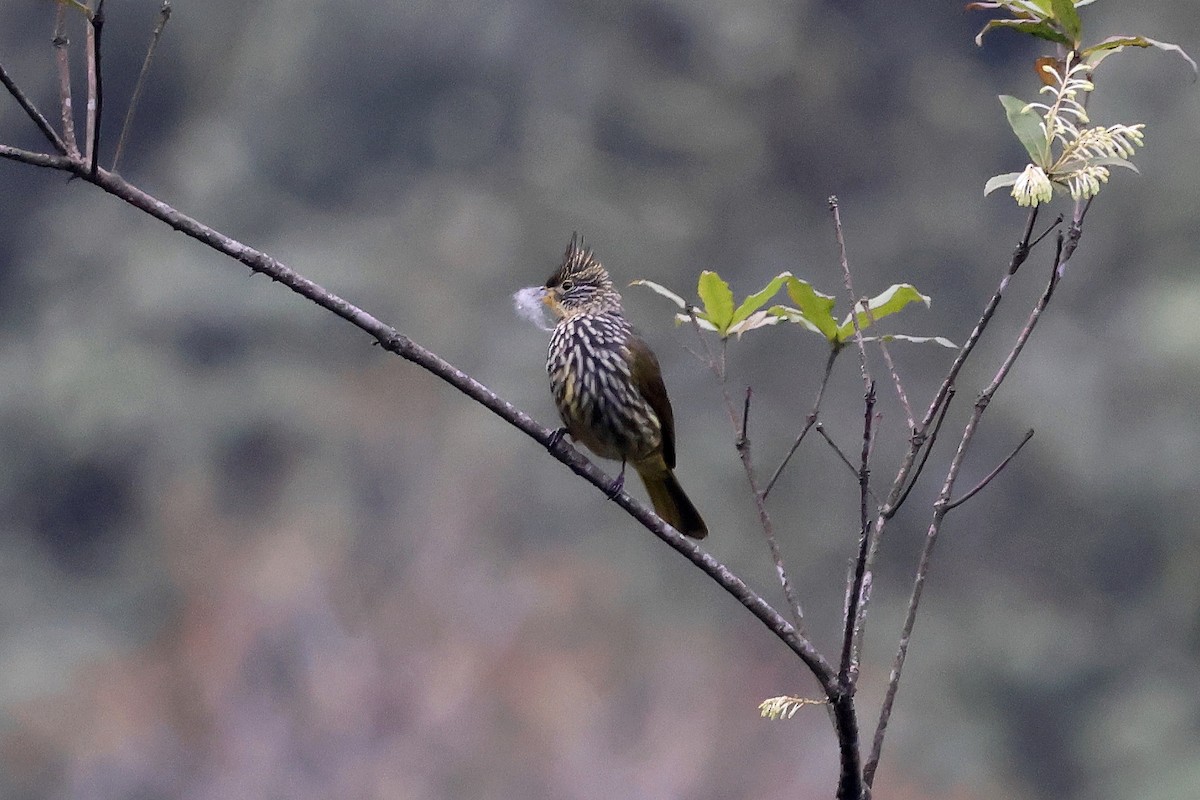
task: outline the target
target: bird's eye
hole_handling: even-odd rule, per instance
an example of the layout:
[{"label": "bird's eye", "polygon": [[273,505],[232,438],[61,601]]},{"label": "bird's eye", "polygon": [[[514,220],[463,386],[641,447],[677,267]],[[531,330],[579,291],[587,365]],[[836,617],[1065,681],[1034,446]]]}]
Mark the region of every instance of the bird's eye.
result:
[{"label": "bird's eye", "polygon": [[571,291],[574,287],[574,282],[570,279],[566,279],[561,282],[560,287],[563,291]]}]

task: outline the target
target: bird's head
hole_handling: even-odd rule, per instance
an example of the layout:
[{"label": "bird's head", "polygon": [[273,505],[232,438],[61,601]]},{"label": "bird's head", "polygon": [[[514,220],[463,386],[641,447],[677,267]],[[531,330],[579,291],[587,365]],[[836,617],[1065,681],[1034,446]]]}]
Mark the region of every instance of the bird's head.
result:
[{"label": "bird's head", "polygon": [[620,312],[620,295],[615,289],[607,271],[583,243],[576,233],[568,245],[561,265],[546,282],[543,288],[542,302],[550,308],[557,320],[584,313]]}]

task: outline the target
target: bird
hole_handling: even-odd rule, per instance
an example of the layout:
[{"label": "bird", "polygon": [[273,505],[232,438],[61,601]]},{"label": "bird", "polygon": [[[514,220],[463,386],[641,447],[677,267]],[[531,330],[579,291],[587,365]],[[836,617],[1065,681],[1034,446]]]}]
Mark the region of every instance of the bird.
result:
[{"label": "bird", "polygon": [[632,464],[644,484],[656,513],[677,531],[698,540],[708,535],[708,527],[674,475],[676,463],[674,416],[656,356],[624,315],[620,295],[614,288],[610,275],[577,233],[573,235],[560,265],[541,288],[542,300],[555,321],[549,343],[546,363],[552,394],[564,426],[555,438],[568,434],[599,457],[622,461],[621,472],[610,488],[613,498],[623,489],[626,463]]}]

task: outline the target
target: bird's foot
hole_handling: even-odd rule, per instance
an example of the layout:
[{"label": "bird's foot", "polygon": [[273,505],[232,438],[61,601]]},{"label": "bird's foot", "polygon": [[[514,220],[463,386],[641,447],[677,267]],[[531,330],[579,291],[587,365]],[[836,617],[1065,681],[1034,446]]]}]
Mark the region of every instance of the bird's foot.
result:
[{"label": "bird's foot", "polygon": [[625,479],[625,463],[623,460],[621,470],[617,477],[610,484],[606,493],[610,500],[615,500],[618,495],[623,491]]},{"label": "bird's foot", "polygon": [[559,428],[552,433],[547,443],[547,448],[550,450],[554,450],[569,432],[565,426]]}]

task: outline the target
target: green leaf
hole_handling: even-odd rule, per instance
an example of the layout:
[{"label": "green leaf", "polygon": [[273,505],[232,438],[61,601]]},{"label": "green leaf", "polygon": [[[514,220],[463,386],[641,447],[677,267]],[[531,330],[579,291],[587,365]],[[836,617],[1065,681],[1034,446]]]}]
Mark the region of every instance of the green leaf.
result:
[{"label": "green leaf", "polygon": [[785,281],[792,276],[790,272],[784,272],[774,278],[761,290],[747,297],[737,308],[734,312],[731,319],[731,327],[736,325],[758,310],[777,293]]},{"label": "green leaf", "polygon": [[982,37],[991,29],[1000,27],[1010,28],[1035,37],[1067,46],[1072,46],[1073,42],[1052,24],[1048,22],[1040,20],[1012,19],[990,20],[975,38],[977,46],[982,46]]},{"label": "green leaf", "polygon": [[986,196],[997,189],[1014,185],[1017,180],[1023,173],[1008,173],[994,176],[988,180],[985,186],[984,195]]},{"label": "green leaf", "polygon": [[[858,329],[867,329],[872,323],[897,312],[913,302],[922,302],[928,307],[931,301],[929,297],[921,294],[912,284],[895,284],[875,297],[868,300],[869,315],[866,310],[858,310],[857,315]],[[837,328],[837,340],[841,342],[849,341],[855,334],[855,324],[848,314],[846,320]]]},{"label": "green leaf", "polygon": [[672,301],[675,305],[682,309],[686,309],[687,303],[683,298],[660,284],[652,281],[641,279],[631,281],[630,286],[644,286]]},{"label": "green leaf", "polygon": [[1124,35],[1109,37],[1094,45],[1083,50],[1081,55],[1087,63],[1094,67],[1109,55],[1119,52],[1127,46],[1132,46],[1144,48],[1153,47],[1169,52],[1175,52],[1188,63],[1196,74],[1200,74],[1196,62],[1178,45],[1162,42],[1145,37]]},{"label": "green leaf", "polygon": [[698,283],[698,294],[704,305],[704,317],[716,327],[719,334],[723,337],[727,335],[734,311],[732,292],[727,282],[722,279],[717,273],[706,270],[701,273]]},{"label": "green leaf", "polygon": [[835,302],[835,298],[815,290],[808,282],[789,275],[786,279],[787,292],[791,300],[796,304],[798,312],[808,324],[804,325],[820,333],[831,342],[836,340],[837,332],[837,324],[832,313]]},{"label": "green leaf", "polygon": [[1061,24],[1063,30],[1071,40],[1071,46],[1074,50],[1079,44],[1082,23],[1072,0],[1050,0],[1054,18]]},{"label": "green leaf", "polygon": [[999,98],[1003,106],[1010,126],[1029,154],[1034,163],[1046,169],[1050,168],[1049,159],[1049,145],[1042,118],[1023,101],[1018,98],[1002,94]]}]

